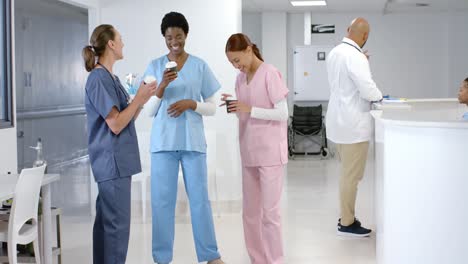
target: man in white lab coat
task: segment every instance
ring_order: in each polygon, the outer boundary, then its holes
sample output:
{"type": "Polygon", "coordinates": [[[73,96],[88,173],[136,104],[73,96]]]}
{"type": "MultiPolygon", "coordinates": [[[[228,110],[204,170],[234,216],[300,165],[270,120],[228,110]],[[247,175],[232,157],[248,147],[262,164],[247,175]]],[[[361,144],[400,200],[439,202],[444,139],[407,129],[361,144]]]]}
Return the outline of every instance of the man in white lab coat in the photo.
{"type": "Polygon", "coordinates": [[[355,205],[358,185],[364,174],[369,144],[372,134],[371,102],[382,100],[382,95],[372,78],[367,54],[361,50],[367,41],[370,30],[369,24],[364,18],[355,18],[349,27],[347,37],[343,38],[342,42],[331,51],[328,57],[327,64],[328,76],[331,92],[326,118],[327,138],[336,143],[341,165],[340,188],[340,201],[341,217],[338,221],[338,235],[365,237],[370,235],[371,230],[363,227],[355,216],[355,205]]]}

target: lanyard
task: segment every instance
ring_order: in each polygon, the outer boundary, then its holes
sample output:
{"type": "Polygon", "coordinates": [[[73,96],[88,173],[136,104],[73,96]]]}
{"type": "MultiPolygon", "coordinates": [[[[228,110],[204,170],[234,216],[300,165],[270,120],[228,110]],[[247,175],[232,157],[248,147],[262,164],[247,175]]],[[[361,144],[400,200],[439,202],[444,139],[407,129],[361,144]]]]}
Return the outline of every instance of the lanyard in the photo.
{"type": "Polygon", "coordinates": [[[349,43],[343,41],[342,43],[346,44],[350,46],[351,46],[357,50],[361,53],[363,52],[355,46],[349,43]]]}
{"type": "Polygon", "coordinates": [[[124,94],[126,98],[127,104],[130,104],[131,100],[130,96],[128,94],[122,87],[122,85],[118,84],[116,84],[115,76],[103,65],[99,62],[96,63],[102,67],[102,68],[106,70],[106,71],[110,76],[112,78],[114,85],[114,87],[117,91],[118,88],[124,94]]]}

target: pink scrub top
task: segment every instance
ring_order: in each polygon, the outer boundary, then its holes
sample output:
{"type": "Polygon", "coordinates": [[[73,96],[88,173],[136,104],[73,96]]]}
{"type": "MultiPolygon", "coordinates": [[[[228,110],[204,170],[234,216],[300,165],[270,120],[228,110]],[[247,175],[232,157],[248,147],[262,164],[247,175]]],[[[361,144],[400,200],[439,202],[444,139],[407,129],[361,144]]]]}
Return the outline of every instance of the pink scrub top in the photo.
{"type": "MultiPolygon", "coordinates": [[[[241,159],[244,167],[276,166],[286,164],[288,161],[287,144],[287,121],[275,121],[252,118],[249,113],[239,113],[239,132],[241,159]]],[[[247,85],[247,75],[241,72],[237,77],[236,84],[236,94],[239,101],[248,105],[259,108],[273,109],[275,104],[286,98],[289,91],[281,77],[281,73],[273,66],[266,63],[262,63],[257,70],[251,81],[247,85]]]]}

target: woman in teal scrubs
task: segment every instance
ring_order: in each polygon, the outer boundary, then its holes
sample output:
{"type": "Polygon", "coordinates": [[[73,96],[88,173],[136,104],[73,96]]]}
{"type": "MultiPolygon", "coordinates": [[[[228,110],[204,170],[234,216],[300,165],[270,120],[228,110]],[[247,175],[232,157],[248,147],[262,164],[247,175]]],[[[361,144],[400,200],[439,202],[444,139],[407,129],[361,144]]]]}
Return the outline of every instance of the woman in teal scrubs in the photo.
{"type": "Polygon", "coordinates": [[[87,116],[88,140],[88,149],[91,166],[99,190],[96,202],[96,216],[93,231],[93,264],[125,264],[128,246],[130,227],[131,176],[141,172],[139,152],[134,122],[143,106],[156,91],[156,83],[141,85],[133,101],[130,103],[129,97],[119,80],[113,73],[113,66],[116,61],[123,58],[122,50],[124,46],[119,32],[110,25],[100,25],[93,32],[90,40],[90,44],[83,49],[86,70],[90,73],[86,82],[85,105],[87,116]]]}
{"type": "Polygon", "coordinates": [[[187,194],[189,199],[193,233],[198,262],[207,262],[211,264],[222,264],[216,241],[210,202],[208,197],[207,184],[206,145],[202,115],[214,115],[216,109],[215,94],[221,86],[206,63],[201,59],[186,52],[184,48],[189,28],[187,21],[183,15],[172,11],[164,16],[161,26],[161,32],[165,39],[169,53],[152,61],[145,72],[145,76],[155,76],[160,83],[155,96],[147,104],[151,115],[154,116],[151,137],[152,170],[151,174],[153,231],[153,258],[156,263],[165,264],[172,262],[173,256],[175,206],[176,204],[179,164],[181,165],[187,194]],[[177,71],[170,71],[165,69],[165,64],[170,61],[175,61],[178,66],[177,71]]]}

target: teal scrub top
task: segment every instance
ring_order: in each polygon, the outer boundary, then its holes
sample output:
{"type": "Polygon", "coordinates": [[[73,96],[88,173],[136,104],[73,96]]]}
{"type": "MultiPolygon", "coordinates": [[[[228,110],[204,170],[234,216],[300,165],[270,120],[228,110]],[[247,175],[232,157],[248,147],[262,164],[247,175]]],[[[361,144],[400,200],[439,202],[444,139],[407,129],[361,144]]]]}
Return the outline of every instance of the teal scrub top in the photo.
{"type": "Polygon", "coordinates": [[[88,77],[85,90],[85,105],[87,117],[88,143],[88,151],[91,165],[96,182],[101,182],[130,176],[141,172],[141,168],[138,144],[134,121],[133,120],[117,135],[112,132],[105,120],[114,106],[119,112],[128,107],[128,95],[117,77],[113,78],[111,74],[102,68],[96,68],[91,71],[88,77]]]}
{"type": "MultiPolygon", "coordinates": [[[[190,109],[186,111],[176,118],[169,116],[167,110],[171,105],[181,100],[190,99],[199,102],[211,97],[222,87],[205,61],[195,56],[189,55],[183,67],[178,73],[178,77],[168,85],[163,96],[159,109],[153,119],[150,152],[175,151],[193,151],[206,153],[206,144],[204,130],[203,119],[201,115],[190,109]]],[[[152,61],[147,68],[144,75],[148,76],[152,75],[160,82],[163,78],[166,63],[170,61],[167,56],[163,56],[152,61]]]]}

